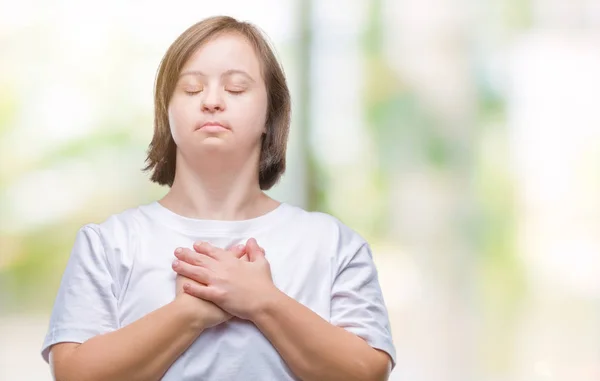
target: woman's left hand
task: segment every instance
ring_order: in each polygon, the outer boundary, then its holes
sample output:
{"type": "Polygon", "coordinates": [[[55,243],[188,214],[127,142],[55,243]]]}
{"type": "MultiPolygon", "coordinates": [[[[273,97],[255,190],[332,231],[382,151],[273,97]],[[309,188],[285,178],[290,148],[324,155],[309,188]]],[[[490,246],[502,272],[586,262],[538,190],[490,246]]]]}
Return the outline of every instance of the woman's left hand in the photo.
{"type": "Polygon", "coordinates": [[[253,320],[277,295],[279,291],[273,283],[269,263],[265,257],[264,250],[259,247],[255,239],[251,238],[246,245],[246,253],[248,261],[243,260],[231,255],[224,250],[213,246],[205,242],[194,244],[195,253],[190,250],[183,250],[175,256],[181,261],[173,268],[176,272],[199,283],[183,285],[185,292],[196,297],[213,302],[226,311],[233,315],[243,319],[253,320]]]}

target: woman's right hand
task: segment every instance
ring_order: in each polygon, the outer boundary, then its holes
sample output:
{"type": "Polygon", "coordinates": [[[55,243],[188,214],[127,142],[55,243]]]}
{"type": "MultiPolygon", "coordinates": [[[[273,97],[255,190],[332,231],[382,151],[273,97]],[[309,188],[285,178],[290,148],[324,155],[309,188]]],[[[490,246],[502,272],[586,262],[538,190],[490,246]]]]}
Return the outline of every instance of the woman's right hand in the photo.
{"type": "Polygon", "coordinates": [[[202,323],[202,328],[209,328],[222,323],[230,319],[231,315],[223,310],[213,303],[190,295],[184,292],[183,285],[187,283],[191,284],[198,283],[177,273],[176,282],[176,298],[189,299],[185,301],[193,305],[202,323]]]}

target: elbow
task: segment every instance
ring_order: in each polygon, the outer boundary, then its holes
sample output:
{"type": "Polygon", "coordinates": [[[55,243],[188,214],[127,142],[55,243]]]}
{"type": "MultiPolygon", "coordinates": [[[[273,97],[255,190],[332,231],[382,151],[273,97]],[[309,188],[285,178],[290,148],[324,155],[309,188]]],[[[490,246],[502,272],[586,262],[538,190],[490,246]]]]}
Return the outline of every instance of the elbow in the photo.
{"type": "Polygon", "coordinates": [[[375,366],[371,364],[360,364],[355,368],[352,380],[359,381],[387,381],[389,376],[386,370],[379,366],[375,366]]]}
{"type": "Polygon", "coordinates": [[[54,380],[57,381],[95,381],[91,376],[84,371],[85,367],[82,367],[75,363],[69,364],[62,364],[55,367],[53,372],[54,380]]]}
{"type": "Polygon", "coordinates": [[[53,374],[55,381],[76,381],[74,380],[83,381],[93,381],[86,377],[82,377],[80,373],[75,367],[69,366],[68,368],[64,367],[60,367],[56,369],[53,374]]]}
{"type": "Polygon", "coordinates": [[[377,381],[387,381],[389,377],[390,371],[389,373],[389,368],[387,365],[384,367],[380,366],[376,367],[372,366],[369,368],[367,372],[368,376],[364,378],[364,380],[377,381]]]}
{"type": "Polygon", "coordinates": [[[372,356],[369,356],[367,361],[362,362],[360,365],[360,380],[377,381],[387,381],[391,371],[391,360],[388,354],[382,351],[376,349],[372,349],[372,356]]]}
{"type": "Polygon", "coordinates": [[[56,348],[52,348],[50,355],[50,364],[53,377],[55,381],[95,381],[88,371],[89,367],[82,363],[79,359],[76,352],[79,344],[70,343],[56,345],[56,348]]]}
{"type": "Polygon", "coordinates": [[[54,379],[56,381],[73,381],[78,378],[70,373],[64,372],[55,372],[54,379]]]}
{"type": "Polygon", "coordinates": [[[54,374],[54,381],[96,381],[105,380],[105,378],[95,372],[90,372],[88,365],[74,362],[69,364],[64,364],[55,369],[54,374]]]}

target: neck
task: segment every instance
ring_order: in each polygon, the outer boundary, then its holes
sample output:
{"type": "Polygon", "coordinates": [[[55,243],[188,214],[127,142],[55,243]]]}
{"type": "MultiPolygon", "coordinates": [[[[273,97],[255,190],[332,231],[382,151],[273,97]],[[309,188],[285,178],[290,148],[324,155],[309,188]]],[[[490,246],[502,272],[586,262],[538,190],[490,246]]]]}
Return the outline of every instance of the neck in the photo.
{"type": "Polygon", "coordinates": [[[206,160],[202,160],[193,166],[178,154],[177,159],[176,173],[173,185],[167,194],[159,203],[176,213],[186,217],[211,220],[243,220],[258,217],[276,208],[280,204],[268,196],[260,189],[258,178],[258,169],[257,160],[249,160],[236,166],[215,165],[215,164],[227,162],[216,157],[206,160]]]}

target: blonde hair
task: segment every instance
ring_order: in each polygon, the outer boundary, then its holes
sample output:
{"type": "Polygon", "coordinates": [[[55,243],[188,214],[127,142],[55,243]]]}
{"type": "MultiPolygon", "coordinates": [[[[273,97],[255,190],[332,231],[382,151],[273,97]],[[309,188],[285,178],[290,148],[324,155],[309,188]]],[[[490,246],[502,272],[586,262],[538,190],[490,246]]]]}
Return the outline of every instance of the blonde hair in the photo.
{"type": "Polygon", "coordinates": [[[253,47],[260,61],[267,91],[267,104],[266,132],[263,136],[259,165],[259,182],[261,190],[268,190],[279,180],[286,168],[286,152],[291,116],[291,99],[283,70],[265,37],[254,25],[226,16],[217,16],[206,19],[191,26],[172,43],[161,61],[156,77],[154,100],[154,134],[148,150],[145,171],[152,170],[151,181],[171,187],[174,181],[176,165],[176,145],[170,132],[168,116],[168,107],[182,68],[193,53],[204,43],[220,34],[228,32],[238,33],[246,38],[253,47]]]}

